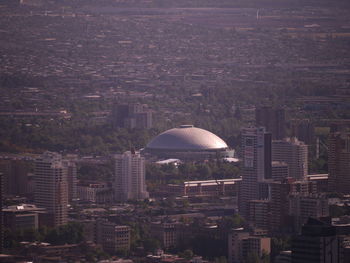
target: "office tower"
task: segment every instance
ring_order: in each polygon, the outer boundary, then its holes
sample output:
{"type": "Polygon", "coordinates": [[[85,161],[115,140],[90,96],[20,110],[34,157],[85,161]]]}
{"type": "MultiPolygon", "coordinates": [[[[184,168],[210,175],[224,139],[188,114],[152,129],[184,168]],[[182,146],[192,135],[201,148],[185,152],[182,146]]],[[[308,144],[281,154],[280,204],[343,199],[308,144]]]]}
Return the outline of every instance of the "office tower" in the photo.
{"type": "Polygon", "coordinates": [[[242,263],[246,262],[250,255],[255,254],[260,258],[263,254],[269,255],[271,251],[271,239],[267,237],[258,236],[248,233],[241,228],[232,230],[228,237],[228,263],[242,263]]]}
{"type": "Polygon", "coordinates": [[[255,112],[256,122],[256,126],[259,127],[265,127],[267,132],[271,133],[272,135],[272,139],[275,140],[280,140],[284,138],[286,136],[285,131],[285,110],[281,108],[274,108],[267,106],[263,106],[265,107],[257,107],[255,112]]]}
{"type": "Polygon", "coordinates": [[[269,225],[269,229],[270,233],[282,233],[291,232],[292,230],[290,222],[290,217],[288,216],[289,212],[289,201],[288,197],[290,193],[291,187],[291,182],[288,180],[284,180],[282,181],[274,181],[269,184],[270,192],[270,204],[269,225]]]}
{"type": "Polygon", "coordinates": [[[115,127],[133,129],[131,128],[147,129],[151,128],[153,125],[152,115],[152,111],[148,109],[145,105],[137,103],[133,103],[129,104],[117,104],[113,105],[112,112],[112,125],[115,127]]]}
{"type": "Polygon", "coordinates": [[[60,154],[51,152],[46,152],[35,160],[35,187],[34,198],[35,204],[39,207],[46,208],[48,213],[48,225],[55,226],[62,225],[67,223],[68,190],[67,175],[67,168],[60,154]]]}
{"type": "Polygon", "coordinates": [[[301,180],[305,178],[308,173],[308,147],[304,143],[300,141],[295,138],[285,138],[284,140],[272,141],[272,160],[275,161],[285,162],[288,166],[289,170],[289,176],[293,178],[301,180]]]}
{"type": "Polygon", "coordinates": [[[308,145],[312,145],[315,144],[315,129],[314,125],[311,121],[307,119],[302,119],[304,120],[296,120],[291,123],[291,126],[292,136],[297,138],[301,141],[308,145]]]}
{"type": "MultiPolygon", "coordinates": [[[[241,214],[247,218],[249,211],[248,205],[250,200],[257,200],[262,199],[263,193],[259,192],[261,182],[264,184],[264,179],[271,179],[271,134],[265,132],[265,128],[262,127],[258,128],[243,128],[241,134],[241,152],[242,162],[241,166],[242,180],[239,201],[239,210],[241,214]]],[[[260,188],[264,190],[264,187],[260,188]]]]}
{"type": "Polygon", "coordinates": [[[11,195],[22,196],[26,195],[27,191],[28,180],[27,175],[30,170],[29,163],[22,160],[13,159],[9,160],[0,160],[0,170],[4,175],[4,195],[11,195]]]}
{"type": "Polygon", "coordinates": [[[68,202],[70,203],[75,199],[77,198],[77,169],[76,160],[77,156],[75,155],[67,155],[65,160],[64,161],[65,165],[67,168],[67,174],[68,194],[68,202]]]}
{"type": "Polygon", "coordinates": [[[294,227],[296,231],[299,231],[302,225],[306,223],[309,217],[316,218],[329,217],[329,209],[328,198],[323,195],[314,195],[310,194],[306,195],[302,194],[293,194],[289,196],[289,215],[293,217],[294,227]]]}
{"type": "Polygon", "coordinates": [[[318,220],[310,218],[307,222],[302,228],[301,235],[295,237],[292,241],[292,263],[329,263],[340,262],[339,253],[339,243],[338,239],[336,235],[336,231],[335,227],[326,224],[318,220]]]}
{"type": "Polygon", "coordinates": [[[350,194],[350,133],[340,132],[334,132],[329,135],[328,142],[328,159],[329,181],[329,191],[334,192],[338,192],[346,194],[350,194]]]}
{"type": "Polygon", "coordinates": [[[106,220],[98,220],[96,223],[96,238],[97,244],[101,245],[106,252],[113,253],[130,250],[130,227],[128,226],[120,225],[110,222],[106,220]]]}
{"type": "Polygon", "coordinates": [[[122,154],[115,155],[115,168],[114,183],[115,197],[116,201],[137,200],[141,199],[148,198],[148,193],[146,190],[145,175],[145,161],[144,157],[141,157],[139,152],[129,151],[122,154]]]}
{"type": "Polygon", "coordinates": [[[250,200],[249,203],[249,223],[253,226],[251,227],[267,230],[269,226],[270,212],[270,202],[267,200],[250,200]]]}

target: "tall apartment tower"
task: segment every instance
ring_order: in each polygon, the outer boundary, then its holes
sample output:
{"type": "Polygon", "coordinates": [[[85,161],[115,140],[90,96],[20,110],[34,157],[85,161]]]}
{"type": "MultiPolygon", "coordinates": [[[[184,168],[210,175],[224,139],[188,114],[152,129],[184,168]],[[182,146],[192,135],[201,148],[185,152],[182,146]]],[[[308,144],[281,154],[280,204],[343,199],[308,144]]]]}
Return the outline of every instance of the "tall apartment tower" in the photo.
{"type": "Polygon", "coordinates": [[[257,107],[255,112],[256,122],[256,126],[259,127],[265,127],[267,132],[270,132],[272,135],[272,139],[274,140],[278,140],[282,139],[286,136],[285,131],[285,110],[282,108],[273,108],[269,106],[266,106],[262,107],[257,107]]]}
{"type": "Polygon", "coordinates": [[[75,155],[67,155],[65,160],[64,161],[65,165],[67,168],[67,173],[68,193],[68,202],[70,203],[75,199],[77,198],[77,181],[78,183],[77,174],[77,167],[76,162],[77,156],[75,155]]]}
{"type": "Polygon", "coordinates": [[[53,226],[63,225],[67,223],[68,201],[67,167],[62,159],[61,154],[50,152],[44,152],[35,162],[35,181],[34,202],[39,207],[46,208],[48,215],[47,224],[53,226]]]}
{"type": "Polygon", "coordinates": [[[122,154],[115,155],[115,168],[114,183],[115,197],[116,201],[136,200],[141,199],[148,198],[148,192],[146,191],[145,174],[145,161],[144,157],[141,157],[139,152],[129,151],[122,154]]]}
{"type": "Polygon", "coordinates": [[[283,140],[272,141],[272,160],[274,161],[285,162],[288,166],[289,172],[289,176],[296,179],[300,180],[305,179],[308,173],[308,146],[302,142],[295,138],[286,138],[283,140]]]}
{"type": "Polygon", "coordinates": [[[261,184],[264,184],[264,179],[271,179],[271,134],[266,132],[264,127],[254,128],[244,128],[241,132],[241,151],[242,165],[241,163],[242,179],[239,200],[239,211],[243,216],[248,217],[249,211],[249,201],[254,200],[258,200],[262,198],[261,194],[261,184]]]}
{"type": "Polygon", "coordinates": [[[340,192],[346,194],[350,194],[350,133],[333,132],[335,133],[331,133],[328,139],[328,158],[329,180],[329,191],[334,192],[340,192]]]}

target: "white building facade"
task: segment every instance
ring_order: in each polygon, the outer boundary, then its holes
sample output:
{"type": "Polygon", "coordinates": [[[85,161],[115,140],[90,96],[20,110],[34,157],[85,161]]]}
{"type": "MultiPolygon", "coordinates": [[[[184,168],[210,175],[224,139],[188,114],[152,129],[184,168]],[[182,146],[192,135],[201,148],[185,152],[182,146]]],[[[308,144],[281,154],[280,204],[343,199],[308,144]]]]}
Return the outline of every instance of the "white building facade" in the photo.
{"type": "Polygon", "coordinates": [[[146,189],[145,174],[145,159],[141,156],[139,152],[134,152],[128,151],[122,154],[118,154],[114,156],[115,160],[114,188],[115,198],[116,201],[139,200],[144,199],[150,197],[146,189]]]}

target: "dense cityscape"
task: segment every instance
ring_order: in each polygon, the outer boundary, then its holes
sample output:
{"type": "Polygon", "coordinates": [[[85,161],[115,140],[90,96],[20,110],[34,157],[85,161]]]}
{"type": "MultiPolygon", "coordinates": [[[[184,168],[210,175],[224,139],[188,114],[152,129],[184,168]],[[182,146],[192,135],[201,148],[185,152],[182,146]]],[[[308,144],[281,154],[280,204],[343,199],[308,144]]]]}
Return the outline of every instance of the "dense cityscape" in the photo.
{"type": "Polygon", "coordinates": [[[350,105],[350,3],[342,0],[294,0],[178,0],[1,0],[0,5],[0,232],[0,262],[231,263],[345,263],[350,262],[350,105]]]}

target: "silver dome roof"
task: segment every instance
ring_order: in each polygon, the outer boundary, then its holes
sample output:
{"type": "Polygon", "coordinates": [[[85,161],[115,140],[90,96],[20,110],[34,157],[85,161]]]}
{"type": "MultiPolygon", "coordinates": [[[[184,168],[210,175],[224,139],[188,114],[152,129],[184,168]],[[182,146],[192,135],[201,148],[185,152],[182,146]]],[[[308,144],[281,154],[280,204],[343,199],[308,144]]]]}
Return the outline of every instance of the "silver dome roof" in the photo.
{"type": "Polygon", "coordinates": [[[206,130],[194,127],[191,125],[183,125],[178,128],[174,128],[166,131],[157,136],[151,141],[147,144],[146,149],[150,150],[177,151],[204,151],[211,150],[209,151],[227,149],[228,147],[226,143],[220,138],[214,134],[206,130]]]}

